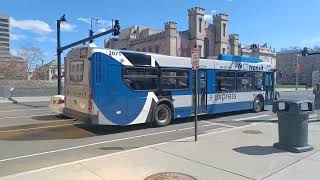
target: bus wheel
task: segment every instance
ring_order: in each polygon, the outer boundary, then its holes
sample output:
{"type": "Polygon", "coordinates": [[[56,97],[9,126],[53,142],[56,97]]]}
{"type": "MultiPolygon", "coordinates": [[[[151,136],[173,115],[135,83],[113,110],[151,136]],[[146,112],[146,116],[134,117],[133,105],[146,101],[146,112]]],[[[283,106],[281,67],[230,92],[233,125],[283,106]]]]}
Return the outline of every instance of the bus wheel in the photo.
{"type": "Polygon", "coordinates": [[[160,127],[166,126],[171,122],[172,114],[171,109],[165,104],[161,104],[157,106],[154,112],[153,118],[153,122],[155,126],[160,127]]]}
{"type": "Polygon", "coordinates": [[[257,113],[262,111],[264,107],[264,105],[263,100],[259,97],[255,97],[253,104],[253,112],[257,113]]]}

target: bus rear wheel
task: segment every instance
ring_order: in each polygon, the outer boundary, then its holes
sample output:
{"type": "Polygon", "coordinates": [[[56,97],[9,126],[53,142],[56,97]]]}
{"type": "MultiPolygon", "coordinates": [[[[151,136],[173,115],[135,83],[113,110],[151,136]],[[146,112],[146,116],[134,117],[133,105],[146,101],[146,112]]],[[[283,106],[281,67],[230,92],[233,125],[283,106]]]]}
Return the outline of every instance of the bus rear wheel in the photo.
{"type": "Polygon", "coordinates": [[[259,97],[255,97],[253,104],[253,112],[258,113],[262,111],[264,107],[264,105],[263,100],[259,97]]]}
{"type": "Polygon", "coordinates": [[[172,113],[170,108],[165,104],[161,104],[156,107],[156,108],[153,115],[153,124],[158,127],[168,126],[166,125],[170,124],[172,117],[172,113]]]}

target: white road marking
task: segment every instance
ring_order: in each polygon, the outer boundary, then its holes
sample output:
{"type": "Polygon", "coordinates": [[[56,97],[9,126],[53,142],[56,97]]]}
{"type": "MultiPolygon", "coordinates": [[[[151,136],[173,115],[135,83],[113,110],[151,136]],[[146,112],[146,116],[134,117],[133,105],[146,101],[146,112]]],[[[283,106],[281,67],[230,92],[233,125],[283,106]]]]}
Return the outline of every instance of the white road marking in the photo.
{"type": "Polygon", "coordinates": [[[30,109],[16,110],[0,111],[0,113],[13,112],[18,112],[31,111],[35,111],[48,110],[48,108],[43,108],[41,109],[30,109]]]}
{"type": "Polygon", "coordinates": [[[234,128],[238,126],[236,126],[228,125],[220,123],[213,122],[207,121],[203,121],[202,119],[202,122],[208,123],[213,125],[217,125],[230,128],[234,128]]]}
{"type": "Polygon", "coordinates": [[[14,116],[4,117],[0,117],[0,120],[5,119],[10,119],[19,118],[34,117],[42,116],[55,115],[54,113],[50,114],[43,114],[35,115],[21,116],[14,116]]]}
{"type": "MultiPolygon", "coordinates": [[[[179,131],[183,131],[185,130],[192,129],[195,127],[189,127],[185,128],[171,130],[158,132],[146,134],[135,136],[123,138],[117,139],[112,140],[104,141],[93,143],[82,145],[72,147],[61,149],[49,151],[32,154],[20,156],[10,158],[2,159],[1,158],[0,162],[4,162],[14,160],[19,159],[36,156],[47,154],[49,154],[59,152],[76,149],[97,145],[104,144],[108,143],[121,141],[126,140],[138,138],[150,136],[162,134],[179,131]]],[[[207,124],[209,125],[199,126],[202,127],[206,127],[216,125],[214,124],[207,124]]]]}
{"type": "MultiPolygon", "coordinates": [[[[128,150],[121,151],[104,155],[94,157],[80,160],[75,161],[67,163],[60,164],[48,167],[38,169],[20,173],[15,174],[11,175],[5,176],[1,178],[0,179],[4,178],[12,178],[20,176],[25,175],[36,173],[41,171],[48,170],[65,166],[70,165],[87,162],[91,160],[94,160],[107,157],[111,157],[111,156],[123,154],[136,151],[153,147],[167,144],[171,142],[174,142],[181,141],[189,139],[194,138],[194,136],[190,136],[190,137],[183,138],[172,141],[169,141],[155,144],[141,147],[128,150]]],[[[208,136],[209,135],[221,133],[239,129],[246,128],[257,124],[253,123],[248,125],[237,127],[229,129],[226,129],[219,131],[212,132],[204,134],[198,135],[198,137],[208,136]]]]}
{"type": "Polygon", "coordinates": [[[255,119],[263,117],[266,117],[270,115],[258,115],[260,116],[255,116],[251,117],[243,118],[232,120],[235,121],[242,121],[246,120],[255,119]]]}
{"type": "MultiPolygon", "coordinates": [[[[48,126],[44,126],[33,128],[18,129],[10,130],[0,131],[0,133],[14,132],[19,131],[26,131],[30,130],[43,129],[51,128],[56,127],[61,127],[75,125],[82,124],[85,122],[77,122],[79,123],[65,124],[60,125],[48,126]]],[[[52,121],[55,122],[68,121],[72,121],[72,119],[70,120],[64,120],[52,121]]]]}

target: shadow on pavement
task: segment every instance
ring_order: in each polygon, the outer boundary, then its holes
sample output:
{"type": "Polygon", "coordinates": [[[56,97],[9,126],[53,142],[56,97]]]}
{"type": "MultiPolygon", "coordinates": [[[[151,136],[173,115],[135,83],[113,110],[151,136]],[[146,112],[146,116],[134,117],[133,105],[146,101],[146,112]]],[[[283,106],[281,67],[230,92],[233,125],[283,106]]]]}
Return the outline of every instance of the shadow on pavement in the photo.
{"type": "Polygon", "coordinates": [[[30,118],[35,120],[42,121],[57,121],[62,120],[62,121],[70,119],[71,119],[73,118],[69,118],[61,115],[45,115],[41,116],[34,116],[30,118]]]}
{"type": "Polygon", "coordinates": [[[48,107],[48,103],[50,102],[39,102],[27,103],[23,103],[19,102],[11,97],[7,99],[9,100],[14,104],[24,106],[35,108],[46,107],[48,107]],[[34,105],[36,104],[41,104],[39,105],[34,105]]]}
{"type": "MultiPolygon", "coordinates": [[[[150,128],[159,128],[157,127],[153,127],[148,124],[141,124],[126,126],[95,125],[87,123],[72,124],[63,124],[62,125],[56,124],[50,127],[36,128],[28,127],[28,130],[20,130],[18,129],[23,129],[26,127],[11,127],[9,132],[0,132],[0,140],[13,141],[29,141],[46,140],[69,139],[78,139],[91,137],[108,135],[127,132],[131,132],[145,129],[150,128]],[[17,128],[18,130],[13,130],[17,128]]],[[[204,120],[214,120],[210,122],[217,122],[213,119],[217,118],[244,114],[250,111],[238,111],[240,112],[235,112],[219,114],[211,115],[205,115],[199,116],[199,121],[204,120]]],[[[53,120],[60,120],[56,115],[48,115],[46,116],[35,116],[31,119],[42,121],[48,121],[49,124],[53,120]]],[[[185,118],[173,120],[171,124],[180,124],[194,121],[193,117],[189,118],[185,118]]],[[[247,123],[245,122],[234,122],[236,123],[247,123]]],[[[228,120],[223,121],[228,122],[228,120]]],[[[233,122],[230,120],[229,122],[233,122]]]]}
{"type": "Polygon", "coordinates": [[[246,146],[242,147],[234,148],[232,150],[239,153],[249,155],[267,155],[276,153],[280,153],[285,152],[285,151],[277,149],[272,146],[246,146]]]}

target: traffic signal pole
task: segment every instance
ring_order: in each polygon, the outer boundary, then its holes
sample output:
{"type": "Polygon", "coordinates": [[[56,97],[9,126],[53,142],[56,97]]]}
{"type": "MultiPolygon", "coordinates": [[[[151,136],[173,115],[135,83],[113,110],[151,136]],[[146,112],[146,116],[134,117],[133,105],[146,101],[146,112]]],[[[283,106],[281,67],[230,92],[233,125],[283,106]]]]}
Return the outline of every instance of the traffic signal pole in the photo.
{"type": "Polygon", "coordinates": [[[92,35],[91,32],[89,37],[88,37],[72,43],[65,46],[61,47],[60,36],[60,26],[61,22],[65,21],[64,15],[58,20],[57,21],[57,53],[58,77],[58,95],[62,94],[61,93],[61,55],[63,52],[65,50],[78,45],[83,44],[83,43],[92,41],[92,40],[108,34],[111,34],[115,36],[120,34],[120,29],[119,20],[115,20],[115,24],[112,29],[106,31],[95,35],[92,35]]]}

